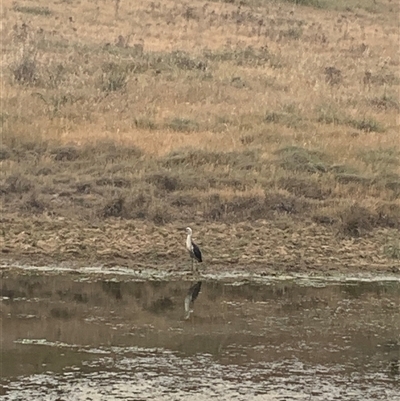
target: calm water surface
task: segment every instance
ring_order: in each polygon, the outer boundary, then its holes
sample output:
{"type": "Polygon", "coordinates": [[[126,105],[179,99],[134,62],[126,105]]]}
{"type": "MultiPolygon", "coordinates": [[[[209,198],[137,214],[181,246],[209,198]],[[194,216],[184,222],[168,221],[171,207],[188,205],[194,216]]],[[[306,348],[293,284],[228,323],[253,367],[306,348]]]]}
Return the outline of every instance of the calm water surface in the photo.
{"type": "Polygon", "coordinates": [[[300,283],[295,280],[255,282],[225,282],[206,279],[189,320],[184,320],[183,303],[191,281],[130,281],[129,277],[108,279],[79,275],[12,274],[4,273],[1,283],[1,400],[94,400],[315,400],[363,400],[400,400],[400,281],[300,283]]]}

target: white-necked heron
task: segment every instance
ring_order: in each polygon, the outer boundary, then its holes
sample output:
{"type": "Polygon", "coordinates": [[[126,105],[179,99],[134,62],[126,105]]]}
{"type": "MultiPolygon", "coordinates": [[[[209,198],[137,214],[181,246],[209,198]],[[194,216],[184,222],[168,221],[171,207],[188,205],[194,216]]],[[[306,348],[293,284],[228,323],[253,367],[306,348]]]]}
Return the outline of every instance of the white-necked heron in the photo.
{"type": "Polygon", "coordinates": [[[192,260],[192,270],[194,270],[194,263],[195,259],[198,263],[202,262],[202,255],[200,249],[192,240],[192,229],[189,227],[187,227],[186,230],[187,237],[186,242],[186,247],[192,260]]]}

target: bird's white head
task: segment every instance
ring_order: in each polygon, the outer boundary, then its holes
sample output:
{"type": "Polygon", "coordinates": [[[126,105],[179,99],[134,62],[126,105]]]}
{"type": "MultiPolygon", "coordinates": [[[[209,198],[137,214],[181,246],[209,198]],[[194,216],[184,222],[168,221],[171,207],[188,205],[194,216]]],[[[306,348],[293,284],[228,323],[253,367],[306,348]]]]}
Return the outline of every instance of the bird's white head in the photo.
{"type": "Polygon", "coordinates": [[[187,227],[186,230],[186,234],[188,235],[192,235],[192,229],[189,227],[187,227]]]}

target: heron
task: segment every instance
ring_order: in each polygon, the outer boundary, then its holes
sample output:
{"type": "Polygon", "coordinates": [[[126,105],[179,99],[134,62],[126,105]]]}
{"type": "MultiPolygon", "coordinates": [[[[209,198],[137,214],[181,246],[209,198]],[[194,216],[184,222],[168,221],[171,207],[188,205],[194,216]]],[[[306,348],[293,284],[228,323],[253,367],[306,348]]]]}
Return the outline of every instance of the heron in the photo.
{"type": "Polygon", "coordinates": [[[187,227],[186,230],[187,237],[186,242],[186,247],[192,260],[192,270],[194,270],[194,264],[195,258],[200,264],[202,261],[202,255],[200,249],[192,240],[192,229],[189,227],[187,227]]]}
{"type": "Polygon", "coordinates": [[[201,288],[202,283],[203,282],[199,281],[198,282],[191,286],[189,289],[184,301],[184,306],[186,315],[185,316],[185,320],[189,319],[191,313],[193,313],[193,309],[190,308],[191,304],[193,306],[194,302],[198,296],[201,288]]]}

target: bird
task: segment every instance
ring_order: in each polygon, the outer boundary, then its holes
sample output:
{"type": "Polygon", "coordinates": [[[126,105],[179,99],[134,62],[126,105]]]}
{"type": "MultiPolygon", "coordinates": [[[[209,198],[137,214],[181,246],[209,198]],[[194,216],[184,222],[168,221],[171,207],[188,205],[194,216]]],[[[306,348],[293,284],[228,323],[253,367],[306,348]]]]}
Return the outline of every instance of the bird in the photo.
{"type": "Polygon", "coordinates": [[[187,227],[186,230],[187,237],[186,242],[186,247],[192,260],[192,270],[194,270],[194,262],[195,258],[200,264],[202,261],[202,255],[200,249],[192,240],[192,229],[189,227],[187,227]]]}
{"type": "Polygon", "coordinates": [[[201,287],[202,283],[203,282],[199,281],[198,282],[191,286],[189,289],[184,301],[184,306],[186,315],[185,316],[185,320],[189,319],[191,313],[193,313],[193,309],[190,309],[191,304],[193,306],[194,301],[196,300],[199,294],[201,287]]]}

